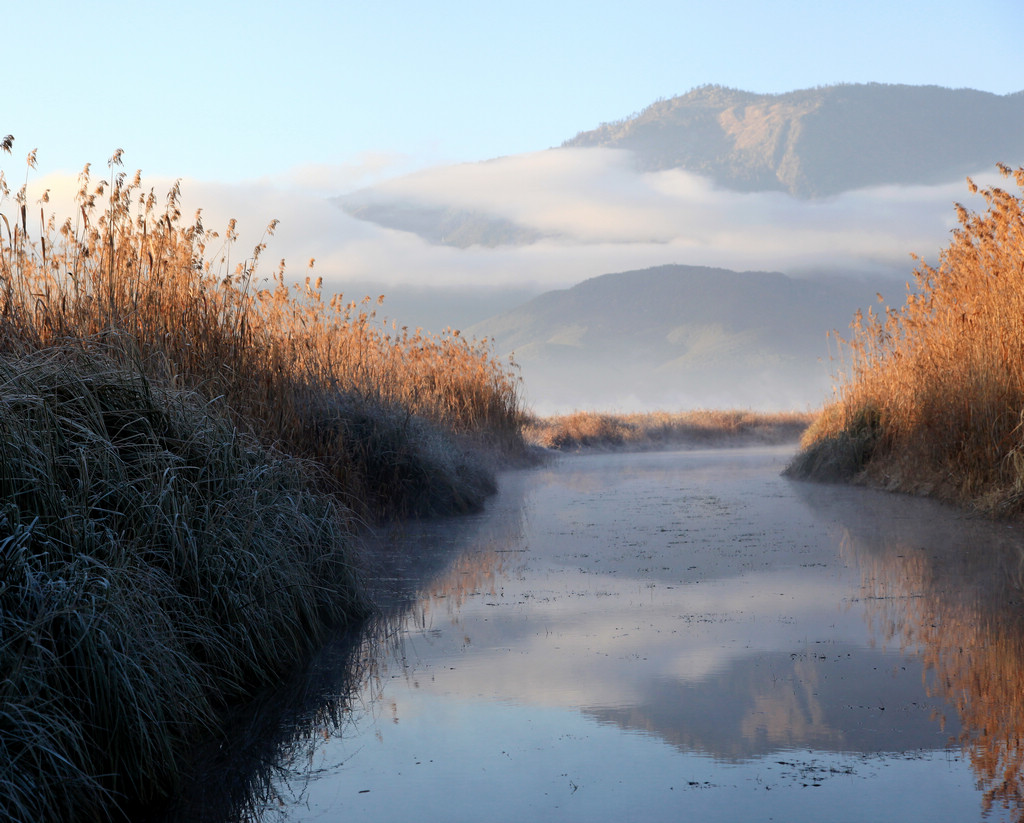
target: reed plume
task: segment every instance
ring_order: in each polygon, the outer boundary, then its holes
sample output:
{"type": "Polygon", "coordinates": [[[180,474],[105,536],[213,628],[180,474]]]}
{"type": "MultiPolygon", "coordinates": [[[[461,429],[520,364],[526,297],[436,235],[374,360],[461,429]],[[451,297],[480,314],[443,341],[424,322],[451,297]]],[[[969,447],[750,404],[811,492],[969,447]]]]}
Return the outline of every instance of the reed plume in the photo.
{"type": "Polygon", "coordinates": [[[1024,170],[999,165],[1001,175],[1016,185],[1018,193],[996,186],[980,189],[968,179],[969,191],[981,194],[988,208],[981,214],[956,205],[959,224],[935,268],[919,259],[903,306],[856,314],[849,339],[840,339],[842,358],[836,396],[806,433],[802,452],[790,469],[795,475],[857,477],[900,490],[931,494],[999,514],[1018,514],[1024,511],[1024,205],[1019,192],[1024,188],[1024,170]]]}

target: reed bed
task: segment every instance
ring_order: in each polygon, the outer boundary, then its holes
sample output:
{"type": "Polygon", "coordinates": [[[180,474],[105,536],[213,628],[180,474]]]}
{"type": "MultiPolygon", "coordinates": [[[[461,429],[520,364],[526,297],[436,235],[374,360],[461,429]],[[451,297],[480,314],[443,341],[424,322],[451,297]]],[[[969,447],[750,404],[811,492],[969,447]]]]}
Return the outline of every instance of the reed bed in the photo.
{"type": "MultiPolygon", "coordinates": [[[[854,479],[908,492],[929,494],[995,514],[1020,515],[1024,510],[1024,209],[1019,191],[1024,187],[1024,170],[998,166],[1002,175],[1016,185],[1017,193],[997,186],[980,190],[988,208],[979,214],[956,204],[959,223],[936,268],[919,261],[904,305],[856,315],[849,340],[840,340],[842,354],[836,396],[804,436],[801,452],[788,470],[793,476],[837,480],[854,479]]],[[[977,194],[979,188],[968,179],[969,191],[977,194]]]]}
{"type": "Polygon", "coordinates": [[[515,366],[492,359],[487,341],[467,341],[455,330],[436,335],[384,326],[375,319],[375,301],[326,300],[313,273],[289,287],[283,262],[266,280],[257,271],[275,222],[250,256],[237,263],[235,222],[221,235],[204,227],[201,213],[183,222],[177,185],[162,199],[125,174],[117,151],[103,180],[82,170],[73,214],[62,222],[47,213],[48,194],[30,206],[27,184],[13,194],[0,171],[0,817],[17,821],[113,819],[120,811],[174,794],[193,744],[216,728],[228,707],[274,681],[309,654],[330,627],[366,613],[353,534],[362,519],[474,509],[494,487],[485,454],[522,448],[515,366]]]}
{"type": "Polygon", "coordinates": [[[682,412],[663,411],[618,415],[581,411],[566,415],[530,419],[524,428],[524,436],[531,444],[552,450],[563,451],[628,449],[633,450],[761,443],[796,442],[814,418],[812,413],[790,412],[762,413],[745,410],[693,410],[682,412]]]}
{"type": "MultiPolygon", "coordinates": [[[[283,261],[267,279],[259,277],[258,266],[276,226],[274,220],[250,256],[233,264],[238,229],[232,220],[223,234],[206,229],[199,211],[189,224],[181,219],[179,186],[174,185],[161,205],[153,191],[143,188],[140,172],[127,178],[119,151],[108,161],[109,177],[95,180],[87,165],[80,176],[74,215],[59,223],[45,212],[46,194],[39,200],[38,233],[29,232],[37,217],[24,185],[13,197],[13,215],[0,214],[0,351],[25,352],[71,340],[125,348],[153,379],[193,389],[221,405],[239,426],[287,453],[323,462],[341,485],[352,505],[362,505],[370,515],[423,510],[420,494],[458,509],[479,506],[487,486],[473,444],[512,452],[521,447],[519,381],[513,363],[494,360],[488,341],[468,341],[456,329],[433,335],[378,323],[375,312],[383,298],[348,301],[340,294],[325,300],[321,281],[310,272],[290,286],[283,261]],[[378,468],[393,456],[395,472],[383,477],[378,468]],[[435,481],[445,488],[435,495],[430,487],[435,481]],[[379,418],[384,432],[369,425],[379,418]]],[[[11,193],[0,175],[0,204],[11,193]]]]}

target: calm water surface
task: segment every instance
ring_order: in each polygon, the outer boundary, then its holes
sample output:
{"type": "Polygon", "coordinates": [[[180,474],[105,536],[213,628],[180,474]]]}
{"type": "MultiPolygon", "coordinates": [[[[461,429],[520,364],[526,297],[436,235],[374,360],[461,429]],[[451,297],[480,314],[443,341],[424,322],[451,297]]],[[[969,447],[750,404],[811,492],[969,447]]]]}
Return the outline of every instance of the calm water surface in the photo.
{"type": "Polygon", "coordinates": [[[778,476],[792,450],[774,448],[564,457],[548,467],[504,475],[501,493],[481,516],[406,525],[383,544],[389,565],[381,575],[395,609],[353,643],[342,639],[321,661],[302,705],[266,753],[245,814],[259,820],[665,821],[964,821],[1021,819],[1020,741],[1024,732],[1022,581],[1024,541],[1020,529],[973,519],[925,501],[854,489],[795,483],[778,476]]]}

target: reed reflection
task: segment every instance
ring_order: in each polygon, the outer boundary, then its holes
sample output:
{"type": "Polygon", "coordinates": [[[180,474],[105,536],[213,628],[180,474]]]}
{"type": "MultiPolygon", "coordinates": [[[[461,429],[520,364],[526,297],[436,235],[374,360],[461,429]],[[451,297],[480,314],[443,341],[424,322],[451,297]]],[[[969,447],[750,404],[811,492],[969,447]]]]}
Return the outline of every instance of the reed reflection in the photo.
{"type": "Polygon", "coordinates": [[[496,592],[501,580],[516,564],[517,552],[506,550],[522,536],[522,498],[512,477],[500,504],[486,515],[409,522],[366,537],[370,582],[380,608],[361,627],[345,632],[326,645],[306,667],[288,677],[285,683],[244,707],[236,709],[224,735],[198,746],[186,790],[169,808],[136,810],[131,819],[146,823],[259,823],[268,819],[287,820],[292,809],[302,808],[310,786],[318,778],[341,769],[345,763],[332,761],[331,743],[383,718],[398,723],[397,705],[385,701],[385,685],[395,676],[412,680],[416,675],[406,651],[408,635],[429,628],[433,613],[443,607],[453,619],[467,597],[481,591],[496,592]]]}
{"type": "Polygon", "coordinates": [[[815,492],[806,498],[814,505],[838,513],[845,529],[842,551],[845,558],[859,567],[862,578],[862,598],[873,633],[880,642],[918,651],[924,663],[926,687],[931,695],[943,699],[962,727],[958,737],[983,794],[983,811],[999,806],[1012,811],[1015,820],[1024,821],[1024,609],[1024,530],[1019,526],[973,519],[926,501],[899,498],[888,500],[870,495],[868,507],[848,508],[815,492]]]}
{"type": "Polygon", "coordinates": [[[236,709],[222,736],[198,745],[184,791],[167,807],[134,811],[131,820],[167,823],[216,821],[250,823],[266,820],[267,811],[300,800],[319,770],[314,764],[325,742],[344,733],[353,721],[353,709],[358,709],[357,694],[373,679],[374,659],[368,652],[375,627],[368,626],[361,630],[352,630],[326,646],[307,667],[289,677],[281,687],[267,693],[249,705],[236,709]]]}

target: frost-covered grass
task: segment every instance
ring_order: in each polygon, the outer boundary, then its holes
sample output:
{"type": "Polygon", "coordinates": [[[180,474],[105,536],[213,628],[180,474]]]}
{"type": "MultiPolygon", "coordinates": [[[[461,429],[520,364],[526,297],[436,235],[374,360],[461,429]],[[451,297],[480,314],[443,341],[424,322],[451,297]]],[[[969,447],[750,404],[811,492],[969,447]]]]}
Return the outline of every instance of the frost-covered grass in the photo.
{"type": "Polygon", "coordinates": [[[238,430],[193,393],[159,387],[122,364],[76,347],[0,359],[0,756],[0,816],[14,820],[106,819],[118,801],[172,793],[189,746],[215,723],[218,710],[271,682],[316,647],[328,626],[358,617],[367,608],[357,586],[351,517],[335,498],[316,489],[314,466],[272,452],[238,430]]]}
{"type": "Polygon", "coordinates": [[[172,795],[193,744],[217,726],[226,708],[274,680],[312,651],[330,626],[356,619],[368,609],[353,548],[356,523],[371,518],[455,512],[478,508],[495,486],[485,455],[520,450],[522,417],[514,366],[492,359],[487,341],[466,341],[456,330],[433,336],[375,323],[371,300],[325,299],[312,275],[289,287],[283,262],[267,280],[257,273],[264,244],[233,266],[237,236],[233,220],[222,236],[205,228],[200,215],[182,222],[177,186],[163,200],[121,172],[119,151],[102,181],[83,171],[75,209],[66,218],[46,213],[47,196],[29,197],[27,184],[12,196],[0,171],[0,817],[17,821],[112,819],[120,808],[172,795]]]}

